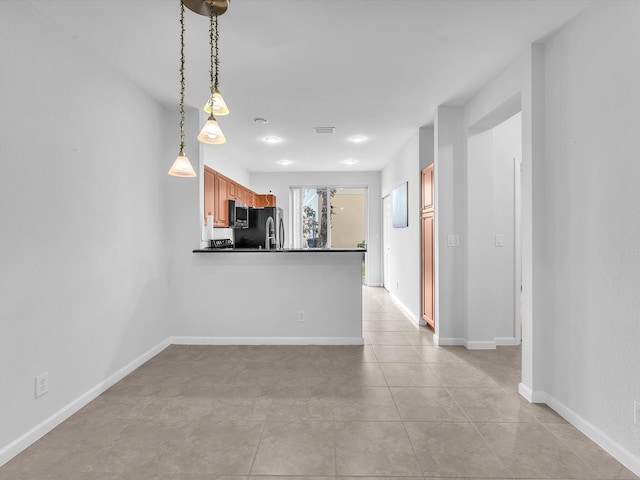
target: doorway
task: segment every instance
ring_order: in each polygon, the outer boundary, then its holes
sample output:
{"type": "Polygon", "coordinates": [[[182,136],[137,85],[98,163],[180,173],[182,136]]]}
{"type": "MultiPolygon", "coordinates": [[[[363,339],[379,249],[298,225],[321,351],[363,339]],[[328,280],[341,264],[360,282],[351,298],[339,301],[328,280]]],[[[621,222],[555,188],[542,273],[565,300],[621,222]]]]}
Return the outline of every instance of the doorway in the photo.
{"type": "Polygon", "coordinates": [[[383,209],[382,207],[383,215],[383,243],[382,247],[383,253],[383,286],[388,292],[390,289],[391,281],[389,269],[390,261],[390,238],[389,238],[391,226],[391,198],[389,194],[383,198],[383,209]]]}
{"type": "Polygon", "coordinates": [[[491,118],[496,124],[486,124],[469,129],[467,139],[468,162],[467,169],[466,271],[467,279],[467,338],[474,343],[473,348],[489,348],[501,345],[519,345],[521,341],[520,295],[521,291],[520,162],[515,159],[522,157],[521,113],[516,113],[506,118],[491,118]]]}

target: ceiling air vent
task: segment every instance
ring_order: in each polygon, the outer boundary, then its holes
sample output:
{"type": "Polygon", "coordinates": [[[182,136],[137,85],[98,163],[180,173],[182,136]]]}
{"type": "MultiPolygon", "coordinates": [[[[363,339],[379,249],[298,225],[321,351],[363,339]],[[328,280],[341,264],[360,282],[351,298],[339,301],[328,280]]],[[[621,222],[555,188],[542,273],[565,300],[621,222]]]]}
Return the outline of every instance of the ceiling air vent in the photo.
{"type": "Polygon", "coordinates": [[[314,127],[314,130],[316,134],[334,134],[335,132],[335,127],[314,127]]]}

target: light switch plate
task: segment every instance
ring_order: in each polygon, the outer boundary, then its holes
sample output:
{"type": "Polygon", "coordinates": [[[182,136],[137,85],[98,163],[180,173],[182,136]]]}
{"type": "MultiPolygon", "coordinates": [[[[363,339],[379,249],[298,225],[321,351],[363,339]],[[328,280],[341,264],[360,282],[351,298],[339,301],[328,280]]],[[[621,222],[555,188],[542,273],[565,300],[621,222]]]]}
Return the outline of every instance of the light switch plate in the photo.
{"type": "Polygon", "coordinates": [[[449,234],[447,238],[447,246],[452,247],[457,247],[459,244],[459,236],[456,234],[449,234]]]}
{"type": "Polygon", "coordinates": [[[496,234],[495,237],[495,246],[498,247],[503,247],[504,245],[504,234],[496,234]]]}

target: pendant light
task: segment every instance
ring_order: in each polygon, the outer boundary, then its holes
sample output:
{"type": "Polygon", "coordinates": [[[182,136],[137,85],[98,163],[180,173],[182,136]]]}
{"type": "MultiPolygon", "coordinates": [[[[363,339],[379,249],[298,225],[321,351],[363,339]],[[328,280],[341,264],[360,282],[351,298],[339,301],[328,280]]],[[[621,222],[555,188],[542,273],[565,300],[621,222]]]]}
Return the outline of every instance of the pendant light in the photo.
{"type": "Polygon", "coordinates": [[[218,16],[219,14],[214,11],[214,6],[211,4],[210,13],[210,37],[213,29],[214,41],[210,41],[210,54],[215,66],[215,78],[213,88],[209,99],[203,108],[206,113],[213,113],[220,116],[229,114],[228,108],[218,88],[219,51],[218,44],[219,37],[218,30],[218,16]],[[215,13],[215,25],[213,17],[215,13]],[[214,54],[214,45],[215,47],[215,57],[214,54]]]}
{"type": "Polygon", "coordinates": [[[178,156],[169,170],[168,174],[172,176],[183,177],[196,177],[196,174],[188,158],[184,152],[185,143],[184,140],[184,127],[185,117],[184,104],[185,82],[184,65],[185,67],[184,46],[184,4],[180,1],[181,8],[180,17],[180,23],[181,31],[180,38],[181,44],[180,57],[180,150],[178,156]]]}
{"type": "Polygon", "coordinates": [[[218,90],[218,67],[219,63],[218,50],[218,15],[214,13],[214,9],[210,7],[209,13],[210,21],[210,86],[211,96],[207,104],[209,107],[209,117],[197,138],[200,142],[208,144],[224,144],[226,139],[219,125],[214,116],[214,112],[224,115],[228,113],[227,107],[218,90]],[[214,52],[214,42],[215,44],[215,55],[214,52]],[[219,110],[225,113],[219,113],[218,110],[219,110]]]}

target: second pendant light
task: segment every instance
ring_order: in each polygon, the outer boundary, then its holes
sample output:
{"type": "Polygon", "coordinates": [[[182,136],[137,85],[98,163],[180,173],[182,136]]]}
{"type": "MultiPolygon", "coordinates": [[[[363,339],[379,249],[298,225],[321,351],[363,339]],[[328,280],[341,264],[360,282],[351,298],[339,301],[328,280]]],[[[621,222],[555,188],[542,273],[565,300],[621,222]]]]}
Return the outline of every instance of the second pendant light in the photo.
{"type": "Polygon", "coordinates": [[[218,89],[218,71],[219,63],[218,40],[218,18],[214,13],[214,9],[210,7],[210,87],[211,95],[204,109],[210,115],[197,137],[200,142],[208,144],[224,144],[226,139],[214,115],[227,115],[229,111],[223,98],[218,89]]]}

